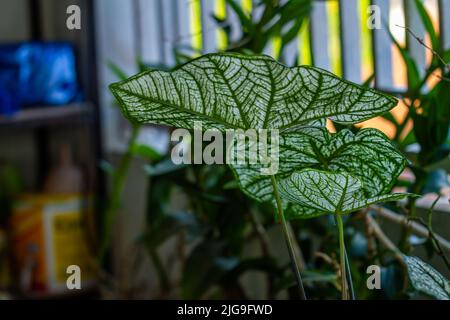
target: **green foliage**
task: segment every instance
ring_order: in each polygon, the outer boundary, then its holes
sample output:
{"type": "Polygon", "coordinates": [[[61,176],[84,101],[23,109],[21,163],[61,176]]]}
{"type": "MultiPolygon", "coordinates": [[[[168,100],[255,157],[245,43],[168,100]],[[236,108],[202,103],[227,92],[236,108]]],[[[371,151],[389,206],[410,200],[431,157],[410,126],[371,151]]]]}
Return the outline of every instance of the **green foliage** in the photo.
{"type": "MultiPolygon", "coordinates": [[[[447,157],[450,150],[447,144],[448,130],[450,123],[450,116],[448,107],[450,102],[448,92],[450,88],[450,81],[448,81],[449,71],[447,62],[450,61],[449,50],[444,50],[440,45],[438,31],[434,29],[431,18],[423,5],[420,1],[414,0],[415,4],[422,22],[431,41],[431,48],[423,48],[432,52],[433,58],[431,62],[427,67],[423,76],[420,76],[417,65],[410,55],[406,47],[403,47],[397,42],[392,34],[390,34],[391,39],[399,50],[406,66],[408,79],[408,90],[403,96],[405,102],[409,108],[407,117],[402,123],[398,123],[393,119],[385,118],[395,125],[397,133],[394,140],[403,148],[415,142],[419,143],[420,149],[417,159],[417,166],[427,167],[447,157]],[[442,69],[442,76],[432,90],[426,90],[427,83],[430,77],[436,77],[435,72],[442,69]],[[413,128],[409,135],[403,131],[408,120],[413,120],[413,128]]],[[[407,34],[418,39],[412,41],[424,42],[419,38],[414,34],[414,30],[406,29],[407,34]]]]}
{"type": "MultiPolygon", "coordinates": [[[[431,42],[431,48],[426,44],[423,39],[416,35],[414,29],[406,28],[405,31],[412,41],[416,41],[424,46],[424,50],[429,51],[433,56],[423,75],[419,74],[417,65],[410,55],[407,48],[399,45],[391,34],[392,41],[399,49],[407,70],[408,82],[408,87],[405,93],[401,94],[403,101],[408,108],[408,114],[403,121],[398,122],[392,117],[384,117],[395,126],[396,130],[394,141],[402,150],[409,151],[409,146],[416,144],[413,148],[419,151],[408,152],[410,160],[409,166],[415,176],[415,180],[408,185],[410,191],[419,195],[430,191],[429,186],[437,184],[433,181],[437,176],[432,173],[438,164],[442,164],[448,157],[450,150],[448,138],[450,122],[449,106],[450,102],[448,93],[450,88],[449,77],[450,73],[448,61],[450,61],[449,48],[443,48],[440,44],[438,31],[434,27],[430,16],[421,1],[415,0],[414,2],[425,30],[431,42]],[[430,80],[438,80],[434,87],[429,88],[430,80]],[[437,76],[437,72],[441,72],[441,76],[437,76]],[[408,126],[411,121],[413,126],[408,126]]],[[[412,248],[409,238],[410,232],[409,228],[404,228],[399,247],[404,253],[409,254],[412,248]]],[[[406,215],[411,218],[417,217],[416,199],[410,198],[406,207],[406,215]]],[[[441,190],[435,190],[438,194],[441,190]]]]}
{"type": "MultiPolygon", "coordinates": [[[[282,195],[297,207],[291,206],[292,217],[308,217],[331,213],[348,213],[378,202],[400,200],[405,194],[380,194],[388,191],[406,162],[384,136],[375,130],[366,130],[355,136],[351,131],[344,131],[333,138],[323,126],[327,117],[339,124],[351,124],[368,119],[391,109],[396,104],[396,100],[378,92],[343,80],[323,70],[312,67],[287,68],[266,56],[249,56],[238,54],[209,54],[187,63],[170,72],[150,70],[109,87],[118,100],[124,115],[134,123],[153,123],[164,124],[193,130],[195,121],[201,121],[204,129],[216,129],[224,132],[229,129],[277,129],[280,133],[280,158],[283,176],[301,167],[322,166],[327,170],[339,170],[339,174],[311,169],[292,174],[281,186],[282,195]],[[346,169],[362,178],[357,178],[345,172],[346,169]],[[363,188],[362,179],[368,183],[363,188]]],[[[255,169],[250,165],[233,168],[244,191],[258,201],[275,200],[298,283],[301,298],[305,297],[292,242],[274,177],[267,177],[256,174],[255,169]]],[[[188,298],[205,291],[202,282],[192,282],[194,278],[188,278],[187,287],[191,289],[185,294],[188,298]]],[[[339,215],[340,258],[345,288],[343,224],[339,215]]],[[[214,260],[208,259],[205,265],[215,277],[227,271],[220,269],[214,260]]],[[[343,291],[343,299],[348,295],[343,291]]],[[[204,247],[203,252],[210,252],[204,247]]]]}
{"type": "Polygon", "coordinates": [[[420,112],[411,111],[414,124],[414,133],[416,140],[421,146],[421,150],[418,157],[418,161],[420,165],[425,166],[432,164],[441,160],[449,154],[450,147],[446,144],[448,137],[450,122],[450,98],[448,93],[450,92],[450,81],[440,81],[430,92],[421,98],[420,112]]]}
{"type": "Polygon", "coordinates": [[[439,36],[435,29],[434,28],[432,20],[425,8],[424,3],[418,0],[414,0],[415,4],[416,7],[422,22],[429,36],[430,36],[432,47],[435,50],[440,51],[440,47],[439,36]]]}
{"type": "MultiPolygon", "coordinates": [[[[270,282],[276,283],[283,276],[285,267],[281,265],[266,252],[256,258],[242,258],[243,247],[249,239],[258,239],[257,233],[269,226],[272,216],[268,207],[256,204],[234,187],[224,190],[223,186],[233,180],[233,176],[226,166],[196,166],[190,165],[174,166],[169,156],[145,168],[151,180],[148,198],[148,228],[141,238],[156,265],[159,259],[155,252],[163,243],[177,235],[183,235],[179,245],[182,252],[186,246],[194,246],[185,258],[180,286],[182,298],[200,298],[211,292],[214,288],[220,288],[224,295],[230,298],[247,298],[246,294],[240,286],[238,279],[245,272],[252,270],[261,270],[267,273],[270,282]],[[177,212],[171,204],[174,198],[178,201],[185,199],[189,212],[177,212]]],[[[166,288],[174,285],[169,283],[161,286],[166,288]]],[[[267,296],[275,294],[273,287],[267,296]]],[[[158,274],[165,272],[163,268],[158,274]]],[[[165,279],[166,275],[158,278],[165,279]]]]}
{"type": "MultiPolygon", "coordinates": [[[[250,16],[246,14],[236,0],[226,0],[230,8],[237,16],[240,23],[237,27],[239,32],[243,31],[241,38],[229,43],[227,51],[254,53],[258,54],[262,52],[274,37],[278,37],[281,39],[280,54],[280,60],[285,61],[283,55],[283,50],[298,34],[301,27],[307,20],[312,7],[312,0],[300,0],[282,1],[262,0],[254,3],[254,7],[250,16]],[[258,17],[255,17],[255,12],[259,12],[258,17]]],[[[236,27],[228,23],[228,21],[216,17],[216,19],[229,38],[236,27]]],[[[287,62],[292,64],[292,61],[287,62]]]]}
{"type": "MultiPolygon", "coordinates": [[[[148,71],[111,86],[124,112],[137,128],[143,123],[158,123],[191,129],[195,120],[203,121],[204,129],[280,129],[280,167],[276,178],[283,200],[286,218],[291,219],[321,216],[316,219],[293,221],[295,240],[300,242],[308,270],[301,273],[308,292],[315,298],[336,298],[338,277],[315,257],[318,239],[321,252],[330,253],[331,264],[336,262],[333,255],[337,245],[333,225],[324,213],[349,213],[374,202],[396,200],[406,195],[388,194],[407,163],[405,158],[381,132],[373,130],[344,129],[349,125],[381,114],[398,128],[395,141],[402,149],[417,141],[422,147],[417,161],[412,164],[413,171],[421,178],[409,189],[417,194],[425,184],[427,172],[418,165],[428,165],[447,157],[446,137],[448,126],[448,97],[446,83],[442,82],[426,95],[422,89],[433,70],[444,67],[436,56],[423,78],[407,49],[396,43],[407,66],[409,88],[406,96],[411,105],[408,119],[413,119],[416,128],[404,138],[401,134],[407,122],[398,123],[387,111],[396,105],[396,100],[379,92],[347,82],[325,71],[311,67],[286,68],[269,57],[243,54],[260,53],[274,37],[280,37],[282,42],[279,60],[283,61],[283,47],[297,35],[309,12],[311,1],[301,0],[284,2],[264,0],[254,6],[262,11],[259,18],[248,14],[233,0],[228,3],[240,21],[241,38],[228,43],[227,51],[234,51],[242,54],[212,54],[192,60],[189,55],[177,54],[177,62],[188,62],[169,72],[167,66],[148,71]],[[323,125],[326,118],[333,120],[338,132],[332,135],[323,125]]],[[[140,239],[146,246],[157,269],[163,294],[172,291],[175,284],[171,283],[157,249],[175,235],[179,237],[179,247],[183,268],[180,290],[183,298],[220,297],[238,299],[248,297],[240,282],[240,277],[247,271],[263,271],[267,281],[267,297],[272,298],[282,290],[289,289],[289,297],[297,297],[292,288],[294,278],[287,265],[281,265],[268,248],[266,231],[273,227],[272,203],[274,191],[270,176],[261,175],[259,165],[208,166],[189,165],[175,166],[168,156],[155,155],[139,146],[131,146],[132,156],[143,156],[151,162],[144,168],[151,185],[148,198],[148,225],[145,233],[140,239]],[[250,239],[256,239],[262,251],[251,258],[244,257],[243,250],[250,239]],[[185,211],[172,210],[173,194],[177,195],[175,201],[186,201],[185,211]],[[190,245],[194,248],[186,254],[184,245],[190,245]]],[[[345,237],[352,239],[350,253],[353,259],[350,265],[359,297],[402,297],[401,268],[385,258],[390,254],[376,247],[375,256],[367,252],[367,243],[374,240],[362,237],[351,214],[345,218],[345,237]],[[390,274],[391,280],[383,278],[383,296],[367,290],[363,275],[368,264],[379,264],[380,260],[389,268],[383,268],[383,274],[390,274]],[[357,237],[364,239],[358,243],[358,255],[354,249],[357,237]]],[[[426,12],[419,7],[419,12],[436,51],[448,62],[450,50],[444,52],[436,46],[436,36],[426,12]]],[[[215,18],[230,39],[232,27],[227,21],[215,18]]],[[[344,230],[340,235],[342,263],[344,230]]]]}

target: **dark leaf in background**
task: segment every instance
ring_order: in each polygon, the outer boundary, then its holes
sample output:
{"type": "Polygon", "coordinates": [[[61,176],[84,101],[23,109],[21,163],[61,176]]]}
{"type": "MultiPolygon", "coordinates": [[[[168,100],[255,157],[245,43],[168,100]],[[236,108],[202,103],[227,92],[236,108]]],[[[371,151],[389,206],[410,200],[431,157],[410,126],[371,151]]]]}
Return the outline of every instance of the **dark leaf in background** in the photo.
{"type": "MultiPolygon", "coordinates": [[[[417,65],[411,56],[408,50],[402,46],[400,44],[393,35],[390,30],[389,24],[386,22],[384,22],[384,28],[388,33],[391,40],[397,48],[403,59],[405,63],[406,67],[408,84],[408,89],[412,91],[419,87],[421,83],[421,79],[419,71],[417,65]]],[[[398,25],[397,28],[401,28],[398,25]]]]}
{"type": "Polygon", "coordinates": [[[170,238],[177,234],[182,230],[190,229],[192,230],[198,227],[198,223],[193,215],[189,213],[181,212],[174,213],[170,213],[166,214],[158,219],[157,221],[150,225],[148,229],[139,240],[146,244],[150,248],[155,249],[166,241],[170,238]]]}
{"type": "Polygon", "coordinates": [[[433,22],[424,5],[422,1],[417,0],[413,0],[415,1],[415,5],[419,14],[421,20],[431,40],[432,48],[435,52],[439,52],[441,48],[438,34],[434,28],[433,22]]]}
{"type": "Polygon", "coordinates": [[[114,175],[115,171],[115,169],[113,165],[109,162],[105,160],[101,160],[99,164],[100,169],[109,176],[110,176],[114,175]]]}
{"type": "Polygon", "coordinates": [[[208,242],[203,242],[196,246],[186,262],[183,272],[183,276],[181,285],[182,297],[186,299],[196,299],[200,298],[209,290],[219,283],[220,279],[229,271],[236,267],[239,262],[238,258],[234,257],[226,257],[222,255],[224,246],[221,242],[210,241],[208,242]]]}
{"type": "Polygon", "coordinates": [[[434,163],[446,157],[450,149],[446,144],[448,137],[450,121],[450,95],[447,93],[450,92],[450,82],[445,81],[441,81],[424,97],[420,106],[420,113],[416,112],[413,114],[414,126],[414,132],[417,142],[421,145],[421,150],[419,154],[419,162],[424,166],[434,163]]]}
{"type": "Polygon", "coordinates": [[[170,158],[168,158],[154,165],[147,165],[144,167],[144,171],[150,176],[159,176],[180,171],[188,167],[187,166],[187,165],[182,164],[178,165],[173,162],[170,158]]]}

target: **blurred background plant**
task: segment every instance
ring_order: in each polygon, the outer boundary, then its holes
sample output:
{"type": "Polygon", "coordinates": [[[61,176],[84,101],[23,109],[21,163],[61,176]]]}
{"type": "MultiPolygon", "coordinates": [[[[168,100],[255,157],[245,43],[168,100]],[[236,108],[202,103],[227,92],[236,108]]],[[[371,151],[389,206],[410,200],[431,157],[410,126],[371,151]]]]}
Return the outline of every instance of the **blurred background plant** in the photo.
{"type": "MultiPolygon", "coordinates": [[[[409,156],[410,162],[409,166],[414,177],[411,181],[402,181],[407,187],[410,192],[421,194],[436,193],[439,197],[450,184],[445,169],[448,165],[447,161],[450,150],[449,139],[450,111],[450,90],[450,64],[450,49],[445,50],[440,44],[438,31],[433,24],[432,19],[421,1],[413,0],[419,14],[420,20],[425,29],[431,45],[426,44],[424,39],[417,36],[414,30],[404,26],[396,25],[397,28],[405,28],[407,34],[426,49],[431,56],[430,61],[424,70],[420,70],[418,66],[406,48],[399,44],[391,32],[390,35],[391,39],[397,48],[406,67],[407,81],[407,90],[398,97],[407,108],[407,114],[399,121],[390,114],[386,115],[385,119],[395,126],[395,134],[392,140],[409,156]]],[[[416,220],[432,231],[432,207],[439,201],[437,197],[428,213],[428,218],[426,222],[417,215],[417,199],[410,199],[407,205],[402,207],[402,213],[406,214],[409,219],[416,220]]],[[[407,254],[411,252],[415,240],[411,236],[411,228],[404,227],[399,245],[400,249],[407,254]]],[[[429,257],[440,250],[433,242],[432,236],[424,241],[429,257]]],[[[444,260],[448,269],[449,265],[444,255],[444,260]]]]}

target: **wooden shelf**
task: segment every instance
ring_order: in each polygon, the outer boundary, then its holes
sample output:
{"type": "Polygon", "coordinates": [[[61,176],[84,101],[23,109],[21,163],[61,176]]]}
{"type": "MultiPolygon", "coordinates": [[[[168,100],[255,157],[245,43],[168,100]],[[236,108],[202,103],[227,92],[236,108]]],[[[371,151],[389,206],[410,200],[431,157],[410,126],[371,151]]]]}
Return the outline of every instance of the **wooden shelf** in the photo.
{"type": "Polygon", "coordinates": [[[0,116],[0,128],[10,128],[19,127],[17,128],[30,127],[57,126],[62,125],[82,123],[90,121],[92,113],[92,107],[90,103],[76,103],[62,106],[40,106],[24,109],[11,116],[0,116]]]}

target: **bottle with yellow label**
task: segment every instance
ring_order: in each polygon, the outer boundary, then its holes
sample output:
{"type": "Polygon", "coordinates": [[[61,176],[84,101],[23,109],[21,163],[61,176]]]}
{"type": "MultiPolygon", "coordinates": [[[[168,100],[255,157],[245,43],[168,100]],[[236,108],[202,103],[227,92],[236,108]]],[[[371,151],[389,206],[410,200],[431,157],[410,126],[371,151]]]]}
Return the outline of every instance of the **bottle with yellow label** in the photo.
{"type": "Polygon", "coordinates": [[[44,192],[40,194],[21,195],[16,201],[11,219],[12,243],[16,259],[16,264],[19,268],[20,289],[27,295],[43,295],[68,293],[67,280],[70,275],[67,271],[68,267],[74,265],[78,266],[81,273],[81,289],[87,289],[93,286],[94,280],[94,273],[92,269],[92,256],[86,235],[86,216],[89,209],[86,199],[82,197],[82,174],[80,169],[74,164],[69,146],[63,146],[60,151],[58,162],[50,172],[44,184],[44,192]]]}

